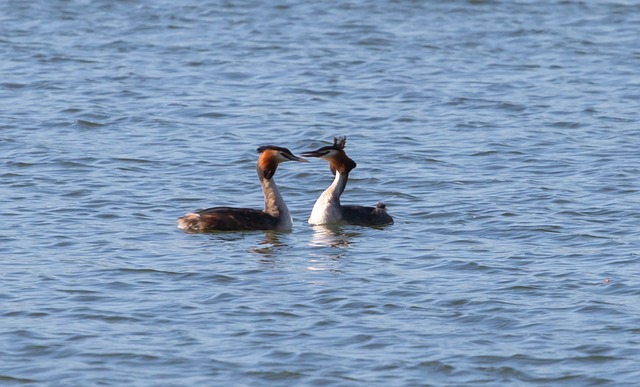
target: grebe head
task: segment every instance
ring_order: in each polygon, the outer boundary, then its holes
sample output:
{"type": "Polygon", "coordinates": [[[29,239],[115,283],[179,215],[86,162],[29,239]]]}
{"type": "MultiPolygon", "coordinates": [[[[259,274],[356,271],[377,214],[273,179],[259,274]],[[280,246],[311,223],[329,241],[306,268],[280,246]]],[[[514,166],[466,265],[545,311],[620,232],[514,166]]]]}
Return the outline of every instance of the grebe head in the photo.
{"type": "Polygon", "coordinates": [[[344,151],[344,149],[346,142],[346,136],[335,137],[333,145],[322,147],[314,151],[300,153],[306,157],[316,157],[324,159],[329,162],[331,171],[334,175],[338,171],[342,173],[348,173],[357,166],[356,162],[349,158],[344,151]]]}
{"type": "Polygon", "coordinates": [[[258,160],[257,168],[261,174],[261,176],[267,179],[271,179],[275,173],[277,168],[280,163],[289,161],[308,162],[307,160],[300,157],[295,156],[291,151],[286,148],[270,145],[258,147],[256,152],[260,153],[258,160]]]}

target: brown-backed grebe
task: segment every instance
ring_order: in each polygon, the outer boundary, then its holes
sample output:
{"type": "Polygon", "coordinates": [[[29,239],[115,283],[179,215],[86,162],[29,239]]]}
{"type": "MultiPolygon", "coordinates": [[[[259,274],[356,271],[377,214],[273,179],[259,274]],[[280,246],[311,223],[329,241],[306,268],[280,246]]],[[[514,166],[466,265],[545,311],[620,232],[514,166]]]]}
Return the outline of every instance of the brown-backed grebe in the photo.
{"type": "Polygon", "coordinates": [[[261,183],[264,197],[264,210],[243,208],[221,207],[210,208],[188,213],[177,220],[178,228],[188,232],[232,231],[237,230],[290,230],[292,226],[292,219],[289,211],[279,191],[273,178],[279,163],[290,161],[307,162],[305,159],[295,156],[286,148],[268,145],[257,148],[259,155],[256,169],[261,183]]]}
{"type": "Polygon", "coordinates": [[[305,157],[318,157],[328,161],[331,170],[335,177],[332,183],[321,195],[316,202],[311,213],[308,223],[312,225],[335,224],[350,224],[368,226],[375,226],[393,223],[393,219],[386,212],[384,203],[380,202],[374,207],[341,205],[340,198],[347,184],[349,172],[357,166],[356,162],[349,158],[344,151],[346,137],[336,137],[333,145],[322,147],[314,151],[301,153],[305,157]]]}

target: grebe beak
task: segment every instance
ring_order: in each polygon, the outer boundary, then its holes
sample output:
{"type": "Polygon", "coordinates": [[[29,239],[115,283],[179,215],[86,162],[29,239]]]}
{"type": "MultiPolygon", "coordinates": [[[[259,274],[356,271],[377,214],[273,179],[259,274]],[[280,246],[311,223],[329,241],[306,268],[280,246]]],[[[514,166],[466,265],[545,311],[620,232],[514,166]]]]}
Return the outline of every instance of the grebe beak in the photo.
{"type": "Polygon", "coordinates": [[[303,162],[309,162],[309,161],[301,157],[297,157],[297,156],[291,154],[286,156],[292,161],[303,162]]]}
{"type": "Polygon", "coordinates": [[[318,149],[318,150],[306,152],[302,152],[301,155],[305,157],[321,157],[327,154],[329,152],[323,149],[318,149]]]}

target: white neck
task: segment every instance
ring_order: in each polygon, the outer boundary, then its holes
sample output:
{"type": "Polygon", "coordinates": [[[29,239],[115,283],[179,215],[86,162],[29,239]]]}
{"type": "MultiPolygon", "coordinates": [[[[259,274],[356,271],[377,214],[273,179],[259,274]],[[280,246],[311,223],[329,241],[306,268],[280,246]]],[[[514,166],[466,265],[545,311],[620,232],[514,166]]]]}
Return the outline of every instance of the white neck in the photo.
{"type": "Polygon", "coordinates": [[[316,202],[311,213],[308,223],[312,225],[339,223],[342,219],[342,214],[340,202],[340,197],[345,187],[348,180],[348,173],[343,173],[336,171],[335,177],[332,183],[321,195],[316,202]]]}
{"type": "Polygon", "coordinates": [[[291,229],[292,225],[292,219],[289,211],[279,191],[274,179],[260,178],[264,197],[264,212],[275,217],[280,218],[280,222],[279,229],[291,229]]]}

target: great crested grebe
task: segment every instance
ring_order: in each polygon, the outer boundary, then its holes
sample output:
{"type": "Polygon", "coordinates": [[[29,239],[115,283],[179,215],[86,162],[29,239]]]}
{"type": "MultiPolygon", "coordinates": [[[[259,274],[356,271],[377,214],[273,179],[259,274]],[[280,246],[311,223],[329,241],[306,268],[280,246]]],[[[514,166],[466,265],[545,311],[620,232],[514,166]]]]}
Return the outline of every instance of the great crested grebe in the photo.
{"type": "Polygon", "coordinates": [[[256,168],[264,196],[264,210],[243,208],[221,207],[210,208],[188,213],[177,220],[178,228],[188,232],[228,231],[243,230],[290,230],[292,226],[292,219],[289,211],[279,191],[273,178],[279,163],[290,161],[307,162],[305,159],[295,156],[286,148],[268,145],[257,148],[259,155],[256,168]]]}
{"type": "Polygon", "coordinates": [[[340,197],[347,184],[349,172],[357,166],[356,162],[349,158],[344,151],[346,136],[334,138],[334,145],[322,147],[314,151],[301,153],[305,157],[318,157],[328,161],[331,170],[335,177],[332,183],[321,195],[316,202],[311,213],[308,223],[312,225],[335,224],[341,223],[368,226],[373,226],[389,224],[393,223],[393,219],[386,212],[384,203],[380,202],[374,207],[358,206],[349,205],[345,206],[340,204],[340,197]]]}

